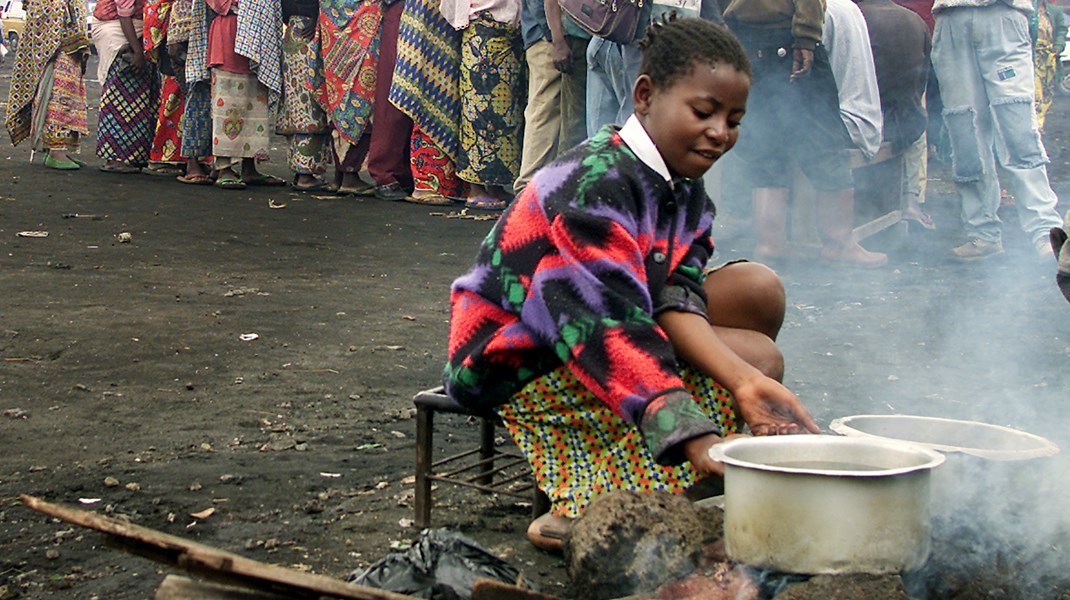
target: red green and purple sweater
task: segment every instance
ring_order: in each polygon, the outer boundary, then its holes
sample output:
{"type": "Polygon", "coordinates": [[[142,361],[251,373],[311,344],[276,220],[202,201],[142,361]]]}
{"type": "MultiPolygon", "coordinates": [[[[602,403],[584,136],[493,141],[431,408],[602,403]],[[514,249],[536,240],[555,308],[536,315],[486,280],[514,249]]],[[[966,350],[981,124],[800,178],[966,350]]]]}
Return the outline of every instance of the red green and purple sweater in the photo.
{"type": "MultiPolygon", "coordinates": [[[[662,463],[682,462],[678,442],[709,432],[720,433],[719,427],[702,413],[682,385],[673,348],[654,318],[666,309],[706,315],[706,298],[702,285],[704,269],[713,249],[710,232],[715,209],[700,180],[668,179],[636,156],[615,127],[608,127],[538,172],[483,241],[473,268],[452,284],[449,359],[444,375],[447,394],[467,407],[483,410],[504,403],[530,381],[566,364],[580,382],[625,420],[639,426],[652,453],[662,463]]],[[[655,148],[641,128],[642,143],[655,148]]]]}

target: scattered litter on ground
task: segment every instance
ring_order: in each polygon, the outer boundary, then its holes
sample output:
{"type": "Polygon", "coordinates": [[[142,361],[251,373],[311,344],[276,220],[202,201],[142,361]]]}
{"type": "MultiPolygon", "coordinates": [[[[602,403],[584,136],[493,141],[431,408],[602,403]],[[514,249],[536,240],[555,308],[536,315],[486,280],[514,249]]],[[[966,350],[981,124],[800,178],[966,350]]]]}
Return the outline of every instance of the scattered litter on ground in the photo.
{"type": "Polygon", "coordinates": [[[268,203],[269,209],[283,209],[287,207],[287,203],[277,203],[273,200],[269,199],[268,203]]]}
{"type": "Polygon", "coordinates": [[[239,340],[246,342],[255,340],[259,338],[259,335],[255,333],[244,333],[239,335],[239,340]]]}
{"type": "Polygon", "coordinates": [[[67,219],[80,219],[99,220],[103,220],[104,216],[92,214],[68,213],[62,214],[62,218],[67,219]]]}
{"type": "Polygon", "coordinates": [[[431,216],[437,216],[444,217],[448,219],[459,219],[479,221],[490,221],[499,219],[499,215],[493,214],[469,214],[467,208],[458,211],[442,212],[432,212],[428,214],[431,216]]]}
{"type": "Polygon", "coordinates": [[[215,514],[216,510],[213,506],[198,512],[190,513],[190,516],[196,519],[201,520],[205,520],[215,514]]]}
{"type": "Polygon", "coordinates": [[[89,505],[97,503],[101,501],[101,498],[79,498],[79,503],[85,505],[89,505]]]}
{"type": "Polygon", "coordinates": [[[121,232],[116,235],[116,237],[119,243],[128,243],[132,242],[133,237],[130,232],[121,232]]]}
{"type": "Polygon", "coordinates": [[[34,238],[45,238],[50,234],[46,231],[21,231],[17,233],[17,237],[34,238]]]}

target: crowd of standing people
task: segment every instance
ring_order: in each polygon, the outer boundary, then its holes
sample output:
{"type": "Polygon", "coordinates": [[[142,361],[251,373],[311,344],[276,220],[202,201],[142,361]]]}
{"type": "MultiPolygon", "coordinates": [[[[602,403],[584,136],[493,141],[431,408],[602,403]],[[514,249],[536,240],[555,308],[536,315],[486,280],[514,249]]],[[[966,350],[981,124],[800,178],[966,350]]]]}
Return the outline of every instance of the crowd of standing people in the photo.
{"type": "Polygon", "coordinates": [[[593,35],[562,11],[558,0],[101,0],[94,5],[90,41],[84,0],[28,1],[26,29],[16,53],[6,122],[13,144],[28,139],[49,169],[75,170],[85,166],[77,151],[87,131],[84,76],[91,48],[96,48],[101,97],[95,149],[106,173],[172,175],[185,184],[231,189],[290,185],[293,190],[368,196],[431,205],[463,203],[472,208],[504,210],[541,167],[609,124],[622,125],[632,113],[632,89],[640,67],[639,34],[668,13],[707,19],[729,29],[743,44],[754,67],[754,91],[738,151],[745,168],[726,176],[740,178],[751,191],[757,259],[788,260],[802,257],[788,237],[792,173],[801,169],[817,191],[817,222],[826,262],[873,267],[887,263],[887,256],[864,249],[850,236],[855,212],[850,152],[872,158],[884,144],[903,157],[903,216],[929,229],[936,226],[923,209],[929,148],[950,153],[967,239],[951,255],[969,261],[1002,253],[997,209],[1011,195],[1038,254],[1045,255],[1044,232],[1058,223],[1041,134],[1059,77],[1059,59],[1066,37],[1062,11],[1045,0],[807,0],[661,0],[641,6],[635,39],[618,43],[593,35]],[[273,133],[286,137],[290,181],[260,172],[273,133]]]}

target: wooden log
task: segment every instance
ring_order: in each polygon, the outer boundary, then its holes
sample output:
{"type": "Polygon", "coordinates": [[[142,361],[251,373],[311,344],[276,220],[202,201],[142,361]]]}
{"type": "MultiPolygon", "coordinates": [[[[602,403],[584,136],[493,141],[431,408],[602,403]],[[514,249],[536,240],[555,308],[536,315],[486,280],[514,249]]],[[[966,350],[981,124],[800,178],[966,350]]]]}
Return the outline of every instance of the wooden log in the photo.
{"type": "Polygon", "coordinates": [[[286,600],[285,596],[243,588],[239,588],[212,583],[195,581],[188,578],[173,574],[167,575],[157,590],[153,600],[286,600]]]}
{"type": "Polygon", "coordinates": [[[294,599],[338,598],[352,600],[412,600],[412,596],[385,591],[349,583],[325,576],[302,572],[254,560],[107,516],[48,502],[29,495],[20,495],[20,501],[31,509],[76,525],[104,533],[109,543],[125,551],[189,571],[209,579],[285,596],[294,599]]]}
{"type": "Polygon", "coordinates": [[[476,580],[472,592],[472,600],[559,600],[555,597],[547,595],[496,580],[480,578],[476,580]]]}

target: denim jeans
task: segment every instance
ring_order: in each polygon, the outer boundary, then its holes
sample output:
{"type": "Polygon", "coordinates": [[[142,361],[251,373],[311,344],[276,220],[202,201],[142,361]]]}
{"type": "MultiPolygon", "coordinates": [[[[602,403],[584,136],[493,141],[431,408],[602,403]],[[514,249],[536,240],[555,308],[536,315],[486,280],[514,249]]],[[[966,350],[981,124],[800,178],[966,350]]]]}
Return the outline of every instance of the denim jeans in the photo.
{"type": "Polygon", "coordinates": [[[1031,46],[1027,15],[1000,2],[987,6],[944,9],[937,13],[932,56],[944,104],[943,115],[950,136],[954,179],[962,201],[962,216],[968,237],[990,242],[1001,241],[1000,223],[997,213],[1000,201],[1000,184],[997,178],[996,156],[1010,177],[1005,186],[1015,197],[1022,227],[1034,241],[1047,238],[1049,228],[1060,225],[1061,220],[1055,210],[1057,199],[1049,184],[1046,169],[1048,159],[1040,138],[1033,107],[1035,88],[1031,46]]]}
{"type": "Polygon", "coordinates": [[[633,112],[632,89],[640,68],[641,55],[636,42],[623,46],[594,36],[589,43],[587,50],[587,136],[592,136],[605,125],[610,124],[622,125],[633,112]]]}

